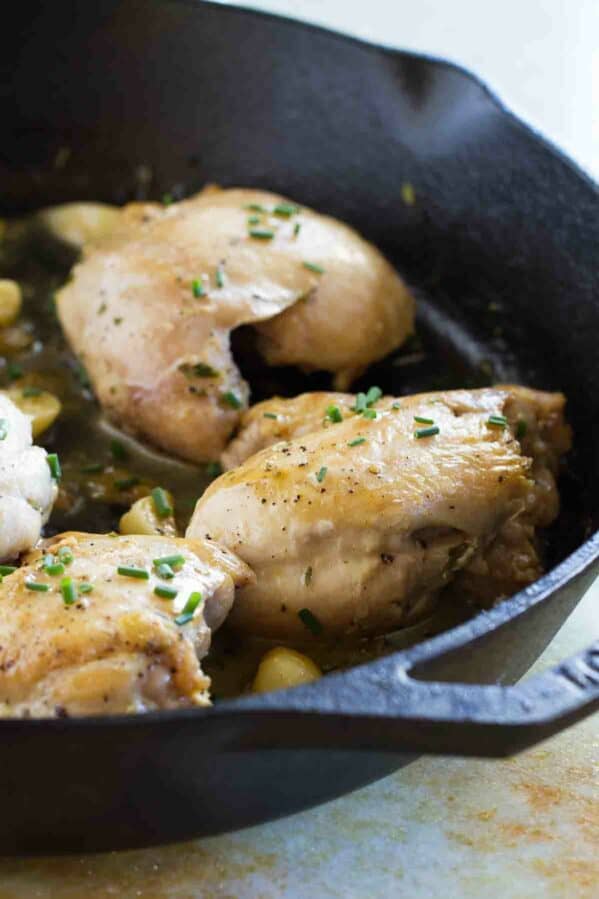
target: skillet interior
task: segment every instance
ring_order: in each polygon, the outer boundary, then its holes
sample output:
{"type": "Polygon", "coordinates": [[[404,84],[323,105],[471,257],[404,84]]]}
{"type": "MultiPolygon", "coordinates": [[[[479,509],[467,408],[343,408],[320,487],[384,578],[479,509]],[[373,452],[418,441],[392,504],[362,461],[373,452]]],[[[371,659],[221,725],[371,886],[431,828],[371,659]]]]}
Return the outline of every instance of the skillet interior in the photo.
{"type": "MultiPolygon", "coordinates": [[[[0,36],[1,111],[5,132],[0,150],[1,214],[18,213],[49,203],[82,198],[122,201],[135,196],[190,192],[206,181],[272,187],[351,222],[381,248],[421,293],[420,328],[430,352],[425,363],[404,367],[382,364],[368,379],[399,392],[484,381],[492,376],[565,391],[577,443],[562,490],[565,510],[549,538],[550,562],[564,558],[598,524],[599,382],[594,338],[599,329],[596,276],[599,266],[599,224],[596,189],[574,168],[506,113],[479,83],[454,66],[365,45],[298,24],[208,4],[133,2],[103,4],[101,12],[65,2],[43,9],[25,1],[15,11],[12,27],[0,36]],[[399,198],[403,181],[413,184],[417,201],[410,207],[399,198]],[[67,163],[57,167],[63,146],[71,150],[67,163]]],[[[166,720],[129,730],[125,723],[73,728],[67,752],[58,727],[32,730],[7,722],[4,764],[8,823],[2,833],[7,848],[103,847],[148,842],[250,823],[318,801],[379,776],[402,761],[398,756],[352,753],[259,752],[231,759],[225,733],[206,719],[198,732],[166,720]],[[43,742],[56,764],[56,785],[32,773],[43,742]],[[181,756],[192,753],[196,765],[180,763],[181,756]],[[40,825],[39,801],[49,816],[40,825]],[[214,809],[216,793],[225,805],[214,809]]],[[[513,629],[511,651],[493,666],[464,654],[451,673],[467,680],[517,677],[559,623],[551,615],[536,619],[533,653],[527,628],[513,629]]]]}

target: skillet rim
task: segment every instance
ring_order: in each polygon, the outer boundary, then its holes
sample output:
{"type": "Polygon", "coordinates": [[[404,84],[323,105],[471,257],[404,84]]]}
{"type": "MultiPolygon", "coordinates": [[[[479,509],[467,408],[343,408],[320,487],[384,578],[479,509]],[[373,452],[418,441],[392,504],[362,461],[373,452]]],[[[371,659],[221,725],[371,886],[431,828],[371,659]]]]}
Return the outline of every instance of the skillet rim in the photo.
{"type": "MultiPolygon", "coordinates": [[[[491,633],[524,614],[535,605],[549,601],[551,597],[599,562],[599,528],[568,556],[527,587],[501,602],[489,612],[480,611],[466,622],[411,647],[340,672],[334,672],[311,684],[265,694],[222,700],[210,707],[156,710],[145,712],[60,718],[0,718],[0,730],[16,730],[37,731],[41,726],[45,730],[58,731],[91,727],[138,727],[222,718],[228,714],[243,715],[272,711],[300,715],[317,712],[324,718],[325,710],[318,707],[318,697],[323,680],[340,684],[351,673],[364,669],[374,672],[385,663],[395,663],[398,668],[424,664],[456,650],[462,650],[486,633],[491,633]],[[282,697],[315,696],[315,703],[301,710],[294,700],[286,707],[282,697]],[[484,618],[491,626],[475,634],[484,618]],[[277,696],[276,708],[269,700],[269,696],[277,696]]],[[[326,35],[330,39],[397,57],[420,60],[436,68],[452,70],[474,83],[503,116],[522,134],[546,153],[566,166],[599,201],[599,183],[577,162],[549,138],[515,114],[478,75],[456,62],[432,55],[372,41],[322,25],[274,12],[210,0],[169,0],[167,5],[180,5],[196,11],[199,5],[211,8],[221,14],[243,15],[249,18],[275,21],[288,28],[326,35]]],[[[373,720],[390,717],[375,710],[371,716],[373,720]]],[[[349,721],[353,718],[351,713],[335,712],[349,721]]]]}

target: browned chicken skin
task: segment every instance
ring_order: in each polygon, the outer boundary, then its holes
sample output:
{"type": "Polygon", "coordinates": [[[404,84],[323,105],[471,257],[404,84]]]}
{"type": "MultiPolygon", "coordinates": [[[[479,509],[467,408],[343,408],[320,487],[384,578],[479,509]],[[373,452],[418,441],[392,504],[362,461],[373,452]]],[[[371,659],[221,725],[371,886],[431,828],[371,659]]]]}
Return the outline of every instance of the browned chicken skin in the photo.
{"type": "Polygon", "coordinates": [[[5,578],[0,587],[0,714],[15,717],[42,717],[118,713],[209,704],[210,679],[201,671],[200,660],[209,649],[211,632],[222,623],[232,605],[235,587],[248,581],[252,575],[241,561],[208,541],[141,536],[125,537],[71,533],[47,541],[44,549],[30,553],[22,567],[5,578]],[[172,555],[181,556],[182,564],[173,564],[174,574],[169,580],[160,575],[153,560],[172,555]],[[190,596],[199,593],[202,597],[189,620],[180,617],[190,596]],[[147,580],[117,573],[120,566],[148,571],[147,580]],[[64,574],[49,573],[43,561],[51,553],[54,564],[63,564],[64,574]],[[154,593],[156,587],[177,590],[176,598],[164,598],[154,593]],[[63,578],[69,577],[76,592],[70,605],[63,578]]]}
{"type": "Polygon", "coordinates": [[[214,482],[198,502],[187,536],[209,536],[234,551],[255,570],[256,582],[240,591],[229,620],[236,628],[279,638],[305,635],[306,608],[327,634],[381,633],[406,624],[433,607],[437,594],[461,572],[465,591],[483,566],[495,596],[535,578],[540,568],[534,544],[534,527],[547,525],[557,514],[558,498],[554,477],[560,455],[569,448],[569,430],[563,421],[564,396],[509,385],[475,390],[461,390],[379,400],[371,406],[377,413],[374,419],[351,411],[348,396],[317,395],[265,402],[246,414],[247,432],[242,431],[228,454],[230,459],[279,438],[281,427],[287,439],[259,452],[214,482]],[[302,437],[294,437],[294,411],[306,409],[317,429],[305,435],[303,414],[296,421],[302,437]],[[326,411],[332,403],[339,409],[344,420],[334,424],[326,411]],[[440,428],[438,433],[421,434],[427,427],[440,428]]]}
{"type": "Polygon", "coordinates": [[[330,370],[342,383],[401,344],[413,329],[413,300],[401,279],[377,250],[346,225],[265,191],[209,189],[190,199],[164,207],[154,204],[132,204],[124,209],[107,235],[83,247],[83,260],[75,267],[72,279],[57,295],[57,312],[68,339],[86,367],[103,408],[119,424],[169,452],[196,462],[217,460],[249,399],[249,389],[230,354],[230,332],[242,325],[252,325],[259,330],[259,346],[268,363],[330,370]]]}

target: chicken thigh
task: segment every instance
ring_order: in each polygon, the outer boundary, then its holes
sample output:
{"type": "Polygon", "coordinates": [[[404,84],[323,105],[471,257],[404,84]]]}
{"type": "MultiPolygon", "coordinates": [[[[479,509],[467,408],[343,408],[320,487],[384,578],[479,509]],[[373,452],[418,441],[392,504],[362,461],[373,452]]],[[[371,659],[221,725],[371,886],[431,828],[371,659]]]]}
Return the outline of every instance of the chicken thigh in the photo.
{"type": "Polygon", "coordinates": [[[130,204],[102,238],[84,244],[82,261],[75,267],[71,281],[57,294],[57,311],[68,340],[86,368],[102,406],[113,420],[163,449],[195,462],[217,460],[248,402],[249,390],[232,357],[229,332],[242,325],[260,326],[259,345],[269,365],[290,364],[333,371],[341,382],[401,344],[413,328],[413,300],[401,279],[378,251],[347,226],[264,191],[209,189],[188,200],[168,206],[130,204]]]}
{"type": "Polygon", "coordinates": [[[46,450],[32,445],[32,432],[30,419],[19,410],[7,396],[0,392],[0,561],[6,561],[33,547],[40,538],[41,528],[48,518],[57,494],[57,485],[48,464],[46,450]]]}
{"type": "Polygon", "coordinates": [[[0,714],[5,716],[34,717],[120,713],[209,704],[210,679],[202,673],[199,660],[208,652],[211,632],[222,623],[233,601],[235,587],[248,582],[252,574],[240,560],[209,541],[145,536],[127,537],[71,533],[47,541],[44,549],[31,553],[22,567],[5,577],[0,587],[0,714]]]}
{"type": "MultiPolygon", "coordinates": [[[[569,430],[563,421],[563,396],[509,386],[475,390],[459,390],[359,403],[363,411],[347,413],[347,397],[338,397],[336,404],[318,394],[313,406],[321,427],[298,438],[287,420],[289,439],[262,450],[216,480],[198,502],[187,536],[208,536],[231,549],[253,568],[257,581],[240,591],[228,621],[234,626],[253,633],[280,638],[301,638],[307,628],[332,636],[350,633],[383,633],[409,623],[433,607],[438,592],[474,559],[484,566],[486,550],[520,520],[529,540],[536,525],[545,525],[557,514],[558,498],[553,475],[560,454],[569,447],[569,430]],[[340,414],[327,412],[332,404],[340,414]]],[[[288,401],[290,408],[311,404],[307,398],[288,401]]],[[[283,415],[286,401],[277,400],[278,413],[283,415]]]]}

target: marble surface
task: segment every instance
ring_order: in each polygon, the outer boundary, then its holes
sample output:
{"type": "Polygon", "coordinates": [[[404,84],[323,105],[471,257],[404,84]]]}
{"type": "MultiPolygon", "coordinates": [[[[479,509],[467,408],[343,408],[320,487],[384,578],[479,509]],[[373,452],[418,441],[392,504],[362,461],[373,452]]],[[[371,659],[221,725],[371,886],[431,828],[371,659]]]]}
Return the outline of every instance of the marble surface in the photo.
{"type": "MultiPolygon", "coordinates": [[[[430,897],[439,892],[445,899],[480,899],[481,894],[497,899],[595,899],[599,891],[599,715],[511,760],[493,761],[425,758],[376,784],[317,809],[239,833],[150,850],[76,857],[0,860],[0,899],[77,899],[81,897],[144,897],[150,899],[362,899],[366,897],[430,897]]],[[[480,72],[512,108],[572,154],[590,172],[599,175],[599,103],[592,101],[599,75],[599,3],[595,0],[505,0],[500,4],[473,3],[469,0],[423,0],[409,4],[386,0],[265,0],[252,5],[317,21],[373,40],[444,55],[480,72]]],[[[560,660],[599,636],[599,586],[596,582],[537,664],[538,669],[560,660]]]]}
{"type": "MultiPolygon", "coordinates": [[[[428,898],[440,892],[444,899],[481,899],[596,899],[599,887],[599,715],[519,756],[501,761],[423,758],[372,786],[308,812],[234,834],[155,849],[77,857],[0,860],[0,899],[78,899],[82,897],[143,897],[147,899],[361,899],[428,898]]],[[[536,665],[537,670],[561,660],[599,636],[599,584],[594,585],[536,665]]]]}

